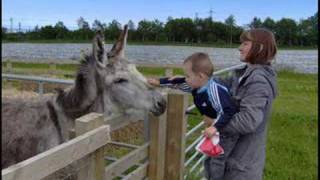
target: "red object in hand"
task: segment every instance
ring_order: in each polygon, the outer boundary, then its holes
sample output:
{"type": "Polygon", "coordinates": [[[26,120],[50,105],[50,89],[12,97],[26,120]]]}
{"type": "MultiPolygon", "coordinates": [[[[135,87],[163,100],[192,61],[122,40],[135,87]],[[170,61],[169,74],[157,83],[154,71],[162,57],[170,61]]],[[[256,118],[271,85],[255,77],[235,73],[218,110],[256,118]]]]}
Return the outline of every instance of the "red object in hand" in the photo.
{"type": "MultiPolygon", "coordinates": [[[[208,156],[215,157],[220,155],[224,153],[224,151],[222,147],[217,143],[213,143],[214,140],[207,137],[204,137],[196,147],[197,150],[204,154],[208,156]]],[[[215,138],[217,137],[212,137],[215,138]]]]}

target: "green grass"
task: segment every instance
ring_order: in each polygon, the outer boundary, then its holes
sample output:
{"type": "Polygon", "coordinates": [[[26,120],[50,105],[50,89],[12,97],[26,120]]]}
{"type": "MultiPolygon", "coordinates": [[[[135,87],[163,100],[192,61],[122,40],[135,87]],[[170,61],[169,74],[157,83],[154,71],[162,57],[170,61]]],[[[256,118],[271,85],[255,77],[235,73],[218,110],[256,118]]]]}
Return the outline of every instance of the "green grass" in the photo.
{"type": "MultiPolygon", "coordinates": [[[[296,180],[311,179],[318,179],[317,169],[318,149],[317,145],[318,135],[318,79],[317,74],[307,74],[295,73],[288,70],[278,72],[278,85],[279,95],[274,102],[272,110],[271,118],[268,125],[268,132],[266,162],[264,173],[264,179],[269,180],[298,179],[296,180]]],[[[145,76],[164,76],[164,69],[158,68],[138,68],[145,76]]],[[[45,65],[32,66],[32,68],[26,65],[17,64],[13,66],[24,70],[34,72],[35,69],[41,69],[44,71],[48,71],[45,65]]],[[[198,115],[189,115],[189,125],[188,129],[190,129],[199,123],[202,118],[198,115]]],[[[75,73],[74,71],[76,67],[74,65],[60,66],[56,67],[62,71],[75,73]]],[[[187,147],[201,132],[199,131],[192,136],[186,142],[187,147]]],[[[112,152],[117,156],[126,154],[128,150],[121,150],[112,152]]],[[[188,179],[193,180],[201,179],[191,173],[188,179]]],[[[174,69],[174,74],[182,74],[182,69],[174,69]]],[[[192,153],[187,153],[186,159],[192,155],[192,153]]],[[[192,111],[198,114],[196,110],[192,111]]],[[[190,97],[190,104],[192,100],[190,97]]]]}
{"type": "MultiPolygon", "coordinates": [[[[31,70],[36,69],[41,69],[45,71],[47,71],[50,65],[47,63],[32,63],[20,62],[14,61],[16,62],[11,62],[12,66],[12,68],[24,69],[28,70],[27,69],[31,70]]],[[[57,70],[72,71],[76,71],[76,70],[78,66],[77,64],[57,64],[56,67],[57,70]]],[[[7,62],[2,62],[2,67],[7,67],[7,62]]]]}
{"type": "Polygon", "coordinates": [[[279,95],[275,101],[273,106],[271,118],[268,130],[267,155],[265,173],[265,179],[317,179],[317,168],[318,150],[317,146],[318,132],[318,82],[317,75],[303,74],[294,73],[287,71],[283,71],[278,74],[279,95]]]}
{"type": "MultiPolygon", "coordinates": [[[[17,68],[30,69],[47,69],[49,68],[49,64],[45,63],[31,63],[19,62],[15,62],[13,63],[12,64],[13,68],[17,68]]],[[[7,66],[7,63],[6,62],[2,62],[2,66],[7,66]]]]}
{"type": "Polygon", "coordinates": [[[165,74],[165,69],[161,68],[149,68],[141,67],[137,67],[137,68],[140,72],[146,76],[153,76],[155,75],[160,76],[164,76],[165,74]]]}
{"type": "Polygon", "coordinates": [[[78,67],[78,65],[76,64],[59,64],[56,66],[57,70],[72,71],[76,71],[78,67]]]}

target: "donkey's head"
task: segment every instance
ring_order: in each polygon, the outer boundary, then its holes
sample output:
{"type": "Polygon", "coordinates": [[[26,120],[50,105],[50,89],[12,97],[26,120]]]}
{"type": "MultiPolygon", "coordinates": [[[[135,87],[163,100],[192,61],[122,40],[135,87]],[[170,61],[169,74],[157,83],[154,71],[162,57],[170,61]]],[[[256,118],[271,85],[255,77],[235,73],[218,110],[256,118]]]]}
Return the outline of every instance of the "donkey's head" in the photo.
{"type": "Polygon", "coordinates": [[[90,87],[82,87],[89,90],[83,94],[87,94],[90,100],[86,100],[88,104],[92,104],[90,107],[91,111],[102,112],[108,114],[116,112],[139,115],[143,112],[149,111],[150,112],[157,116],[163,114],[166,108],[166,102],[162,94],[148,85],[145,78],[136,68],[134,64],[129,64],[124,55],[124,51],[127,37],[128,29],[126,24],[117,42],[113,46],[111,50],[107,52],[104,45],[104,38],[103,33],[98,32],[93,41],[93,49],[91,54],[84,56],[77,78],[79,78],[79,74],[83,74],[81,79],[86,79],[87,83],[83,86],[92,86],[90,87]]]}

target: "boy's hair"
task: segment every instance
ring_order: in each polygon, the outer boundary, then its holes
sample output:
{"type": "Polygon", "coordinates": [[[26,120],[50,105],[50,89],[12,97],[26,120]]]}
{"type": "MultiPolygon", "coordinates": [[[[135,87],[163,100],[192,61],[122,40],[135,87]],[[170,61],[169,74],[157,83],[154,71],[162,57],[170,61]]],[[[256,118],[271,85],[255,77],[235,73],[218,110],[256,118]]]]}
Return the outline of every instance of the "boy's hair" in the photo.
{"type": "Polygon", "coordinates": [[[192,63],[191,64],[191,68],[194,73],[200,73],[200,72],[205,74],[209,77],[211,77],[213,73],[214,69],[213,65],[207,53],[198,52],[189,56],[184,60],[184,64],[188,62],[192,63]]]}
{"type": "Polygon", "coordinates": [[[275,39],[274,34],[270,31],[264,28],[255,28],[257,29],[253,29],[243,32],[240,37],[240,41],[242,42],[246,41],[250,41],[252,42],[252,46],[246,58],[246,61],[252,64],[266,64],[270,65],[277,52],[277,48],[275,39]]]}

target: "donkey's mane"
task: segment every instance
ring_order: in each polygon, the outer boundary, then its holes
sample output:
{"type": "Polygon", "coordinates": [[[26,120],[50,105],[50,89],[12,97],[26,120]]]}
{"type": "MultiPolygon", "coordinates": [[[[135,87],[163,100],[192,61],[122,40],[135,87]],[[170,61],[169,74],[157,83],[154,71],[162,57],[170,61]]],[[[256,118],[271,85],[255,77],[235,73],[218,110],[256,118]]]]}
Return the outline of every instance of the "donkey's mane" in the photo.
{"type": "Polygon", "coordinates": [[[80,62],[80,64],[76,75],[75,82],[74,86],[70,89],[69,90],[57,89],[58,94],[56,100],[57,103],[62,106],[66,113],[72,117],[76,116],[75,115],[74,113],[79,111],[84,112],[80,114],[84,114],[89,111],[90,107],[93,104],[94,100],[93,98],[92,102],[87,102],[88,105],[85,107],[80,107],[83,103],[89,92],[88,91],[86,86],[88,85],[88,81],[90,81],[90,77],[94,77],[96,81],[91,81],[91,85],[96,85],[96,92],[93,92],[98,96],[103,93],[102,92],[103,90],[100,83],[95,83],[98,79],[99,77],[94,70],[93,66],[97,65],[96,64],[93,58],[94,58],[92,54],[89,55],[85,55],[83,59],[80,62]],[[93,76],[91,75],[94,74],[93,76]]]}

